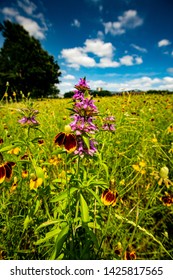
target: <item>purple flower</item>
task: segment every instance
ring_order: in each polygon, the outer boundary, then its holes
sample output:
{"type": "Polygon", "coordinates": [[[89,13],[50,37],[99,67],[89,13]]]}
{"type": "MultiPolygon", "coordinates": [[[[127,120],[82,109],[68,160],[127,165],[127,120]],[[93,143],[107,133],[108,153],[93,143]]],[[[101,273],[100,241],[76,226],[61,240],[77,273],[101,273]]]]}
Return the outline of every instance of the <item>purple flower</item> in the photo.
{"type": "Polygon", "coordinates": [[[78,84],[76,85],[75,86],[76,90],[77,88],[78,90],[83,92],[90,89],[90,88],[86,82],[86,78],[80,78],[80,80],[78,84]]]}
{"type": "Polygon", "coordinates": [[[90,138],[90,135],[95,133],[98,129],[96,125],[93,123],[94,117],[98,112],[97,108],[95,105],[91,95],[89,93],[90,88],[89,87],[87,83],[85,78],[81,78],[79,82],[75,87],[77,90],[74,91],[73,101],[74,100],[75,101],[73,107],[74,115],[70,117],[74,120],[70,123],[71,128],[76,134],[77,145],[77,149],[73,152],[76,154],[83,156],[86,154],[92,156],[97,150],[95,145],[98,143],[94,140],[90,138]],[[82,136],[85,136],[85,140],[86,138],[88,139],[84,142],[82,136]],[[90,144],[88,149],[88,145],[86,145],[86,141],[90,144]]]}
{"type": "Polygon", "coordinates": [[[84,100],[84,94],[81,92],[77,90],[73,92],[75,92],[75,93],[72,98],[78,100],[82,100],[80,101],[84,100]]]}
{"type": "Polygon", "coordinates": [[[91,139],[89,141],[90,148],[88,150],[88,148],[81,137],[78,137],[77,140],[77,148],[74,152],[74,153],[79,155],[80,156],[88,155],[93,156],[97,151],[96,145],[98,144],[95,140],[91,139]]]}
{"type": "Polygon", "coordinates": [[[103,130],[108,131],[115,131],[115,127],[114,124],[105,123],[102,127],[103,130]]]}
{"type": "Polygon", "coordinates": [[[91,117],[86,118],[82,116],[75,114],[77,115],[75,115],[71,117],[75,120],[70,124],[72,130],[75,131],[76,131],[76,135],[81,135],[83,133],[89,133],[93,134],[94,132],[98,130],[96,126],[92,121],[93,121],[93,118],[91,117]]]}
{"type": "Polygon", "coordinates": [[[106,117],[105,116],[104,121],[113,121],[114,122],[115,121],[115,117],[113,116],[108,116],[110,117],[106,117]]]}
{"type": "Polygon", "coordinates": [[[83,100],[75,103],[74,107],[74,111],[80,115],[83,116],[93,116],[93,115],[98,113],[97,107],[94,105],[94,101],[92,99],[84,98],[83,100]]]}
{"type": "Polygon", "coordinates": [[[21,123],[23,125],[39,125],[39,123],[35,118],[35,116],[29,117],[24,116],[24,117],[17,122],[21,123]]]}

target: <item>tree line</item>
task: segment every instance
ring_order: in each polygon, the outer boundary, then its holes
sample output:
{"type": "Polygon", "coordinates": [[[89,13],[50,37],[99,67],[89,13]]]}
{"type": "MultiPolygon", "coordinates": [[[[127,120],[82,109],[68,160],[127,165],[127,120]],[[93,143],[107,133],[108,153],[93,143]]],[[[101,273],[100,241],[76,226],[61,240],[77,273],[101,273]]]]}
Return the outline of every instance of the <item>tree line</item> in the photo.
{"type": "Polygon", "coordinates": [[[7,83],[10,85],[8,89],[8,94],[12,95],[14,91],[19,97],[21,92],[26,96],[29,92],[32,97],[46,97],[49,95],[57,95],[59,92],[55,84],[59,83],[59,78],[61,74],[59,64],[53,59],[55,58],[47,53],[41,46],[40,42],[32,36],[20,25],[16,23],[13,23],[7,20],[0,24],[0,31],[5,39],[2,47],[0,50],[0,98],[1,100],[6,90],[7,83]]]}

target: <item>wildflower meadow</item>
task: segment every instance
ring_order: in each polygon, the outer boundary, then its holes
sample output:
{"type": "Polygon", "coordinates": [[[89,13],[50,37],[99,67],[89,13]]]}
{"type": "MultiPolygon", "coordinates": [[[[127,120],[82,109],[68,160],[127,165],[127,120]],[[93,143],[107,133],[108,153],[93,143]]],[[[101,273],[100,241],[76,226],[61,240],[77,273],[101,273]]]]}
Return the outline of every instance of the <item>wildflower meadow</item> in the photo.
{"type": "Polygon", "coordinates": [[[20,92],[23,101],[17,102],[16,92],[9,98],[8,89],[0,103],[0,259],[11,260],[145,260],[156,260],[173,259],[173,94],[147,94],[143,93],[136,95],[129,94],[115,95],[111,97],[93,97],[87,79],[82,77],[74,87],[74,94],[72,99],[52,99],[34,100],[20,92]]]}

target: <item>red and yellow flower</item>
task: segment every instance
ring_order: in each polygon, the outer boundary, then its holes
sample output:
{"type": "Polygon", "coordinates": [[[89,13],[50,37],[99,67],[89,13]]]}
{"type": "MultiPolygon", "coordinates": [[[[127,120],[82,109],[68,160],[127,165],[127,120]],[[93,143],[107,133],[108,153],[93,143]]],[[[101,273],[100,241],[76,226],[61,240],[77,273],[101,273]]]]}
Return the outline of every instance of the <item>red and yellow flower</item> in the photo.
{"type": "Polygon", "coordinates": [[[9,181],[10,181],[12,177],[13,171],[12,169],[15,164],[14,162],[4,162],[6,163],[1,163],[0,166],[0,184],[4,182],[4,180],[8,182],[9,181]]]}
{"type": "Polygon", "coordinates": [[[109,189],[106,189],[102,194],[101,198],[101,202],[106,206],[112,205],[110,206],[115,206],[117,199],[118,195],[117,192],[114,192],[109,189]]]}

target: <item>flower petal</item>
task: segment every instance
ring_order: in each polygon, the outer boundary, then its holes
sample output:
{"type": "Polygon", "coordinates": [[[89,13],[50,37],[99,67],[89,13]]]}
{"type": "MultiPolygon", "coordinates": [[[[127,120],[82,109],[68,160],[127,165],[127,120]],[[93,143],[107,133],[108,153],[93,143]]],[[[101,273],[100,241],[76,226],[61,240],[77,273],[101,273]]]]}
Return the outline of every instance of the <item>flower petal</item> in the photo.
{"type": "Polygon", "coordinates": [[[63,146],[65,137],[66,136],[65,133],[61,132],[59,134],[55,136],[54,141],[55,144],[59,146],[63,146]]]}
{"type": "Polygon", "coordinates": [[[4,164],[0,165],[0,183],[4,183],[3,182],[5,179],[6,175],[6,171],[4,167],[4,164]]]}
{"type": "Polygon", "coordinates": [[[64,141],[64,145],[65,149],[69,152],[72,152],[76,149],[77,145],[76,139],[74,135],[72,134],[67,134],[65,137],[64,141]]]}
{"type": "Polygon", "coordinates": [[[7,161],[4,165],[4,167],[6,171],[6,181],[10,181],[12,177],[12,167],[10,163],[8,162],[7,161]]]}

